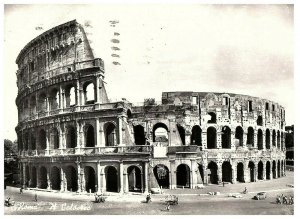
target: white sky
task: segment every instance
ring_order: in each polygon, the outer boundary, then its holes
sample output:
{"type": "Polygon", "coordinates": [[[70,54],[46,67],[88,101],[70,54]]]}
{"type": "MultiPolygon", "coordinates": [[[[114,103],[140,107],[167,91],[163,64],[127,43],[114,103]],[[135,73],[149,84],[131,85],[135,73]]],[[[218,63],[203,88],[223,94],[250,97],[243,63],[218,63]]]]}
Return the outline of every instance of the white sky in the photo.
{"type": "Polygon", "coordinates": [[[199,5],[195,4],[135,5],[10,5],[5,8],[4,15],[4,91],[3,100],[6,105],[3,109],[4,117],[4,137],[12,140],[16,139],[15,128],[17,124],[17,109],[15,103],[17,92],[15,73],[17,69],[15,62],[17,56],[22,48],[32,39],[48,29],[68,21],[75,19],[83,25],[88,20],[93,27],[85,28],[96,55],[105,61],[106,88],[110,99],[115,100],[124,97],[133,102],[142,102],[144,98],[153,97],[160,101],[162,91],[197,91],[202,92],[209,91],[238,93],[261,97],[277,102],[285,107],[287,124],[294,124],[294,87],[293,52],[294,48],[293,29],[293,8],[285,5],[199,5]],[[120,33],[120,59],[112,58],[111,41],[114,30],[120,33]],[[115,28],[110,27],[109,20],[120,20],[115,28]],[[113,60],[121,62],[120,66],[111,65],[113,60]],[[41,32],[34,29],[39,25],[45,29],[41,32]]]}

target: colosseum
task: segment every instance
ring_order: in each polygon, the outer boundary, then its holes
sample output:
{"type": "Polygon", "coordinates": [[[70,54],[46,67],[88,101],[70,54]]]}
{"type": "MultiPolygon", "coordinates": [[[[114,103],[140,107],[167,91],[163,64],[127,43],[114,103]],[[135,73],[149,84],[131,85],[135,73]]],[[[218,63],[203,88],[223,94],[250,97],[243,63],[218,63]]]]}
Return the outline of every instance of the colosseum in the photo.
{"type": "Polygon", "coordinates": [[[194,92],[163,92],[161,102],[151,98],[145,99],[142,104],[133,104],[125,99],[117,102],[109,102],[104,83],[105,72],[103,59],[94,56],[83,26],[74,20],[50,29],[32,40],[22,49],[15,62],[18,66],[17,75],[18,94],[16,100],[18,111],[18,124],[16,128],[18,139],[20,177],[22,185],[28,188],[82,193],[99,191],[120,193],[135,192],[147,192],[154,188],[164,188],[168,189],[185,188],[195,189],[205,185],[216,184],[224,182],[235,183],[256,182],[285,176],[285,109],[273,101],[250,96],[230,93],[194,92]]]}

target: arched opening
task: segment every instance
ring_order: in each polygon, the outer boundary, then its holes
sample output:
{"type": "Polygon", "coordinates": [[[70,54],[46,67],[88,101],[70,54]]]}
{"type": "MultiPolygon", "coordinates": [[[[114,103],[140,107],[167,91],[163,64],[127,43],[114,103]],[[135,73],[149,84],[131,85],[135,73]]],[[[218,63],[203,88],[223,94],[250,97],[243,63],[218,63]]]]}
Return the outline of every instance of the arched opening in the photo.
{"type": "Polygon", "coordinates": [[[87,125],[86,127],[86,131],[85,135],[86,145],[84,146],[89,147],[95,147],[95,140],[94,127],[91,125],[87,125]]]}
{"type": "Polygon", "coordinates": [[[280,169],[281,169],[280,161],[278,159],[277,164],[277,176],[278,178],[281,177],[281,173],[280,169]]]}
{"type": "Polygon", "coordinates": [[[181,164],[177,167],[176,174],[177,187],[181,187],[190,188],[190,169],[188,165],[184,164],[181,164]]]}
{"type": "Polygon", "coordinates": [[[262,126],[263,124],[263,120],[262,116],[258,116],[257,120],[257,124],[258,126],[262,126]]]}
{"type": "Polygon", "coordinates": [[[107,168],[106,166],[105,176],[106,174],[106,191],[111,192],[118,192],[118,179],[117,170],[116,168],[112,166],[108,166],[107,168]]]}
{"type": "Polygon", "coordinates": [[[264,172],[263,168],[263,164],[261,160],[258,164],[258,177],[257,175],[258,179],[259,180],[263,180],[263,170],[264,172]]]}
{"type": "Polygon", "coordinates": [[[275,147],[276,146],[275,141],[276,143],[276,132],[277,131],[273,130],[272,135],[272,146],[275,147]]]}
{"type": "Polygon", "coordinates": [[[243,146],[243,137],[244,133],[242,127],[239,126],[237,127],[236,128],[235,134],[236,144],[234,145],[239,146],[243,146]]]}
{"type": "Polygon", "coordinates": [[[26,150],[30,149],[28,148],[29,146],[29,133],[26,131],[24,134],[24,149],[26,150]]]}
{"type": "Polygon", "coordinates": [[[266,179],[269,180],[270,180],[271,168],[270,162],[268,160],[266,163],[266,179]]]}
{"type": "Polygon", "coordinates": [[[69,126],[67,129],[66,145],[67,148],[75,148],[77,143],[76,136],[76,131],[74,127],[73,126],[69,126]]]}
{"type": "Polygon", "coordinates": [[[95,93],[94,84],[91,82],[87,82],[89,83],[84,84],[83,88],[85,101],[85,104],[94,104],[95,102],[95,93]]]}
{"type": "Polygon", "coordinates": [[[31,150],[36,150],[36,141],[35,134],[36,133],[32,132],[31,131],[30,136],[31,150]]]}
{"type": "Polygon", "coordinates": [[[226,149],[230,149],[231,147],[231,130],[228,126],[224,126],[223,128],[222,126],[222,148],[226,149]]]}
{"type": "Polygon", "coordinates": [[[194,125],[192,129],[191,140],[191,145],[203,146],[202,145],[202,131],[199,125],[195,125],[195,127],[194,125]]]}
{"type": "Polygon", "coordinates": [[[210,149],[215,149],[217,144],[216,133],[216,129],[213,127],[209,127],[207,130],[207,148],[210,149]]]}
{"type": "Polygon", "coordinates": [[[249,161],[248,168],[249,168],[250,178],[250,182],[254,182],[255,180],[255,164],[251,161],[249,161]]]}
{"type": "Polygon", "coordinates": [[[50,148],[53,149],[58,149],[59,147],[59,134],[57,129],[55,128],[54,127],[51,131],[50,136],[50,148]]]}
{"type": "Polygon", "coordinates": [[[105,145],[108,146],[115,146],[117,145],[116,134],[116,126],[112,123],[108,123],[106,124],[105,125],[105,145]]]}
{"type": "Polygon", "coordinates": [[[222,182],[232,182],[232,167],[230,163],[231,162],[226,161],[224,163],[223,161],[222,168],[222,182]]]}
{"type": "Polygon", "coordinates": [[[50,99],[49,97],[50,102],[49,100],[50,104],[50,109],[53,110],[58,109],[59,107],[59,91],[57,89],[53,89],[50,93],[50,99]]]}
{"type": "Polygon", "coordinates": [[[244,166],[242,162],[239,162],[237,165],[237,181],[240,182],[245,182],[244,177],[244,166]]]}
{"type": "Polygon", "coordinates": [[[40,185],[39,183],[40,187],[39,188],[43,189],[47,189],[48,184],[47,179],[47,171],[46,167],[42,166],[40,169],[40,178],[39,176],[40,185]]]}
{"type": "Polygon", "coordinates": [[[39,96],[38,101],[38,105],[39,103],[38,108],[39,112],[43,112],[47,111],[46,95],[45,93],[41,93],[39,96]]]}
{"type": "Polygon", "coordinates": [[[247,139],[247,145],[253,147],[254,145],[254,131],[252,127],[250,127],[248,128],[247,139]]]}
{"type": "Polygon", "coordinates": [[[40,149],[45,150],[46,148],[46,140],[47,142],[46,137],[46,131],[42,129],[41,129],[39,133],[39,147],[40,149]]]}
{"type": "Polygon", "coordinates": [[[137,145],[145,145],[146,143],[145,134],[144,127],[141,125],[135,125],[137,126],[133,126],[134,132],[134,137],[136,146],[137,145]]]}
{"type": "Polygon", "coordinates": [[[129,166],[127,170],[128,178],[128,183],[129,191],[132,192],[142,192],[142,184],[141,171],[138,167],[134,166],[129,166]]]}
{"type": "Polygon", "coordinates": [[[185,145],[185,130],[182,126],[177,124],[177,128],[179,133],[182,144],[183,145],[185,145]]]}
{"type": "Polygon", "coordinates": [[[72,166],[67,166],[65,170],[67,182],[67,190],[69,191],[76,192],[78,190],[78,186],[77,182],[78,180],[77,173],[76,169],[72,166]]]}
{"type": "Polygon", "coordinates": [[[31,187],[36,188],[37,186],[37,174],[36,167],[32,167],[32,171],[31,180],[32,178],[31,183],[31,187]]]}
{"type": "Polygon", "coordinates": [[[277,131],[277,149],[281,150],[280,149],[280,133],[281,132],[277,131]]]}
{"type": "Polygon", "coordinates": [[[130,109],[128,109],[127,112],[127,119],[131,119],[132,117],[132,113],[130,109]]]}
{"type": "Polygon", "coordinates": [[[207,123],[216,123],[216,114],[212,112],[208,112],[208,115],[210,115],[210,120],[207,121],[207,123]]]}
{"type": "Polygon", "coordinates": [[[218,176],[217,172],[218,168],[217,164],[214,162],[212,161],[209,163],[207,168],[209,169],[208,174],[208,178],[209,182],[208,183],[214,184],[218,184],[218,176]]]}
{"type": "Polygon", "coordinates": [[[268,129],[266,129],[266,149],[270,149],[270,130],[268,129]]]}
{"type": "Polygon", "coordinates": [[[28,186],[29,186],[30,178],[29,166],[27,164],[25,168],[25,175],[26,173],[25,177],[26,175],[25,180],[25,185],[28,186]]]}
{"type": "Polygon", "coordinates": [[[69,85],[71,86],[66,87],[65,94],[66,107],[70,107],[76,105],[76,91],[74,86],[73,85],[69,85]]]}
{"type": "Polygon", "coordinates": [[[51,182],[52,190],[60,190],[61,188],[61,180],[60,169],[58,167],[54,166],[53,166],[51,170],[51,182]]]}
{"type": "Polygon", "coordinates": [[[30,114],[31,116],[35,115],[37,111],[36,108],[36,97],[35,96],[31,96],[30,101],[30,114]]]}
{"type": "Polygon", "coordinates": [[[88,192],[94,193],[96,190],[96,176],[94,168],[90,167],[91,166],[87,166],[84,168],[85,178],[85,190],[88,192]]]}
{"type": "Polygon", "coordinates": [[[163,123],[156,123],[153,127],[153,142],[158,142],[165,146],[169,145],[168,144],[168,130],[167,126],[163,123]]]}
{"type": "Polygon", "coordinates": [[[257,136],[257,142],[258,150],[263,150],[263,133],[261,129],[258,129],[257,136]]]}
{"type": "Polygon", "coordinates": [[[165,189],[169,189],[169,169],[164,165],[159,164],[155,166],[153,170],[154,174],[155,177],[157,181],[159,186],[165,189]]]}
{"type": "Polygon", "coordinates": [[[277,161],[273,160],[272,167],[272,171],[273,179],[277,178],[276,177],[276,162],[277,161]]]}

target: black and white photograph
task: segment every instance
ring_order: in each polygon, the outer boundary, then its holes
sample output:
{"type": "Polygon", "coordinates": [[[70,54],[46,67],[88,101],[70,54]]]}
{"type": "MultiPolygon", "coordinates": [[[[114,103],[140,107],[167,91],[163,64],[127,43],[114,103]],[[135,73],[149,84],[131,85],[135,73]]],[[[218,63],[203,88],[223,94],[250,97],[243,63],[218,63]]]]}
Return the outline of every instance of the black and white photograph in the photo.
{"type": "Polygon", "coordinates": [[[4,145],[3,156],[3,215],[160,215],[294,215],[294,126],[296,122],[296,86],[294,74],[296,43],[294,23],[296,4],[292,1],[270,2],[242,1],[238,3],[193,1],[189,2],[153,1],[138,2],[104,1],[70,2],[48,1],[29,3],[4,1],[3,12],[1,100],[1,139],[4,145]]]}

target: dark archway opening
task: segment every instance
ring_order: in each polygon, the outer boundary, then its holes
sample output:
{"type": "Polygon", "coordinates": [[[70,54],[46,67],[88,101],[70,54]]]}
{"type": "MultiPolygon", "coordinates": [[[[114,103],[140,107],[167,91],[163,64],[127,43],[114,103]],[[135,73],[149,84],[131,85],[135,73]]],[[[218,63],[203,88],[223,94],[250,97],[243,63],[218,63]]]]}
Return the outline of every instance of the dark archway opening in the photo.
{"type": "Polygon", "coordinates": [[[238,163],[237,168],[237,181],[240,182],[245,182],[244,177],[244,167],[243,163],[239,162],[241,163],[238,163]]]}
{"type": "Polygon", "coordinates": [[[231,130],[228,126],[224,126],[222,129],[222,148],[226,149],[230,149],[231,147],[231,130]]]}
{"type": "Polygon", "coordinates": [[[142,181],[141,176],[142,178],[141,171],[138,167],[134,166],[131,166],[127,168],[128,180],[129,191],[132,192],[142,192],[142,181]]]}
{"type": "Polygon", "coordinates": [[[218,184],[218,176],[217,172],[218,168],[217,164],[215,162],[211,161],[208,165],[208,167],[207,167],[209,171],[208,172],[208,177],[209,181],[208,183],[214,184],[218,184]]]}
{"type": "Polygon", "coordinates": [[[248,165],[248,166],[250,173],[250,182],[254,182],[255,180],[255,166],[253,162],[251,160],[248,165]]]}
{"type": "Polygon", "coordinates": [[[247,145],[253,147],[254,145],[254,131],[252,127],[250,127],[248,128],[247,139],[247,145]]]}
{"type": "Polygon", "coordinates": [[[280,166],[280,162],[278,159],[277,166],[277,176],[278,178],[281,177],[281,173],[280,168],[281,164],[280,166]]]}
{"type": "Polygon", "coordinates": [[[258,150],[263,150],[263,133],[261,129],[259,129],[257,135],[257,142],[258,150]]]}
{"type": "Polygon", "coordinates": [[[177,124],[177,128],[179,133],[182,144],[183,145],[185,145],[185,130],[182,126],[177,124]]]}
{"type": "Polygon", "coordinates": [[[75,148],[76,146],[76,131],[74,127],[70,126],[71,127],[68,127],[67,131],[66,146],[68,148],[75,148]]]}
{"type": "Polygon", "coordinates": [[[209,114],[211,116],[210,120],[207,121],[207,123],[216,123],[216,114],[212,112],[208,112],[208,116],[209,114]]]}
{"type": "Polygon", "coordinates": [[[242,127],[238,126],[236,129],[235,134],[235,139],[239,141],[236,143],[236,146],[243,146],[243,137],[244,133],[242,127]]]}
{"type": "Polygon", "coordinates": [[[88,166],[87,165],[84,169],[85,174],[85,178],[86,186],[85,190],[88,192],[94,193],[96,190],[96,176],[95,171],[92,167],[88,166]]]}
{"type": "Polygon", "coordinates": [[[263,164],[261,160],[258,164],[258,177],[257,175],[258,179],[259,180],[263,180],[263,173],[264,169],[263,168],[263,164]]]}
{"type": "Polygon", "coordinates": [[[276,140],[276,132],[277,131],[273,130],[272,135],[272,146],[275,147],[276,145],[275,146],[276,140]]]}
{"type": "Polygon", "coordinates": [[[177,168],[176,173],[177,187],[181,187],[190,188],[190,167],[189,169],[188,165],[184,164],[180,164],[177,168]]]}
{"type": "Polygon", "coordinates": [[[154,175],[160,187],[164,188],[165,189],[169,189],[169,169],[164,165],[159,165],[161,164],[157,165],[156,165],[153,170],[154,171],[154,175]]]}
{"type": "Polygon", "coordinates": [[[51,173],[51,182],[52,190],[60,190],[61,188],[61,179],[60,170],[59,168],[54,166],[53,168],[52,166],[51,173]]]}
{"type": "Polygon", "coordinates": [[[47,169],[45,167],[41,167],[40,170],[40,188],[43,189],[47,189],[48,184],[47,179],[47,169]]]}
{"type": "Polygon", "coordinates": [[[268,129],[266,129],[266,149],[270,149],[270,130],[268,129]]]}
{"type": "Polygon", "coordinates": [[[146,143],[145,134],[144,127],[141,125],[135,125],[137,126],[133,126],[134,132],[134,137],[136,146],[137,145],[145,145],[146,143]]]}
{"type": "Polygon", "coordinates": [[[112,123],[108,123],[107,125],[106,123],[105,140],[105,145],[108,146],[116,146],[117,143],[116,138],[116,126],[112,123]]]}
{"type": "Polygon", "coordinates": [[[257,120],[257,124],[258,126],[262,126],[263,124],[263,120],[262,116],[258,116],[257,120]]]}
{"type": "Polygon", "coordinates": [[[32,174],[31,187],[36,188],[37,186],[37,172],[36,167],[32,167],[32,174]]]}
{"type": "Polygon", "coordinates": [[[215,149],[217,144],[215,143],[217,143],[216,140],[216,129],[213,127],[209,127],[207,130],[207,148],[210,149],[215,149]]]}
{"type": "Polygon", "coordinates": [[[78,190],[78,186],[77,181],[78,180],[77,173],[76,169],[72,166],[68,166],[66,169],[67,188],[68,191],[76,192],[78,190]]]}
{"type": "Polygon", "coordinates": [[[201,126],[196,125],[192,128],[191,141],[191,145],[203,146],[202,145],[202,131],[200,127],[201,126]]]}
{"type": "Polygon", "coordinates": [[[47,142],[46,137],[46,131],[42,129],[41,131],[40,129],[39,136],[40,149],[45,150],[46,148],[46,140],[47,142]]]}
{"type": "Polygon", "coordinates": [[[86,129],[86,147],[95,147],[95,140],[94,127],[92,125],[88,125],[86,129]]]}
{"type": "Polygon", "coordinates": [[[106,191],[111,192],[118,192],[118,178],[117,169],[115,168],[116,167],[110,166],[106,168],[106,191]]]}
{"type": "Polygon", "coordinates": [[[273,179],[277,178],[276,177],[276,161],[273,161],[272,167],[272,171],[273,179]]]}
{"type": "Polygon", "coordinates": [[[232,167],[230,163],[231,162],[226,161],[224,163],[223,161],[222,168],[222,182],[232,182],[232,167]]]}
{"type": "Polygon", "coordinates": [[[268,160],[266,163],[266,179],[269,180],[270,180],[270,176],[271,170],[270,162],[268,160]]]}

